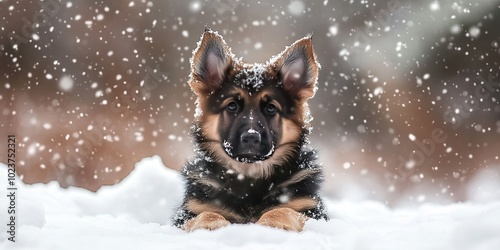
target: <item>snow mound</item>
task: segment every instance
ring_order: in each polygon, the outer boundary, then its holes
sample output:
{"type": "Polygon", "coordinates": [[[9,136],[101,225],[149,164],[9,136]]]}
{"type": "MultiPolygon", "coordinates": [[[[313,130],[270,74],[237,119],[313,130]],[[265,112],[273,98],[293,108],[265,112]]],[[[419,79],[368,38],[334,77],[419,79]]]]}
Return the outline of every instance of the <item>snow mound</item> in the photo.
{"type": "MultiPolygon", "coordinates": [[[[426,204],[416,208],[391,209],[380,203],[372,201],[359,202],[333,201],[326,200],[332,220],[328,222],[309,220],[302,233],[287,232],[255,225],[234,225],[214,231],[199,230],[192,233],[186,233],[172,226],[170,220],[174,209],[180,202],[183,191],[182,181],[179,173],[163,166],[159,157],[155,156],[139,162],[129,176],[117,185],[104,187],[95,193],[79,188],[61,189],[57,183],[27,185],[17,180],[18,194],[17,200],[18,214],[16,244],[8,241],[5,226],[8,222],[7,211],[6,187],[0,201],[0,221],[2,228],[0,235],[0,249],[205,249],[420,249],[500,249],[500,200],[459,204],[441,205],[426,204]]],[[[7,173],[5,165],[0,164],[0,186],[7,187],[7,173]]]]}

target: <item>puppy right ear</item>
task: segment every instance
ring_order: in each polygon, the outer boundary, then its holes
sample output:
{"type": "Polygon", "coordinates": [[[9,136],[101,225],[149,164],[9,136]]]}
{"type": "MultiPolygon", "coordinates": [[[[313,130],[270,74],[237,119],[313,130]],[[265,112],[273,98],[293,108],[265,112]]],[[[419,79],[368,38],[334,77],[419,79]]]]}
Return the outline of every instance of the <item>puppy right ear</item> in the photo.
{"type": "Polygon", "coordinates": [[[191,73],[190,88],[198,95],[207,95],[221,86],[228,70],[233,61],[233,57],[229,48],[221,36],[217,33],[205,27],[205,31],[203,34],[200,42],[198,43],[198,47],[193,51],[193,55],[190,61],[191,65],[191,73]]]}

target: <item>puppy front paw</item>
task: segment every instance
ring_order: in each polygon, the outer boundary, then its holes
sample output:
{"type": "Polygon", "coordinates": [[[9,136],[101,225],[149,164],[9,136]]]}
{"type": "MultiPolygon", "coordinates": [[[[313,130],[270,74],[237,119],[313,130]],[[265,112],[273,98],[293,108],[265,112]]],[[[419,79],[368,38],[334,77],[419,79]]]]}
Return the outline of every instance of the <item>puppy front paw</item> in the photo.
{"type": "Polygon", "coordinates": [[[304,225],[308,218],[304,215],[292,209],[288,208],[277,208],[264,213],[256,223],[257,224],[282,229],[289,231],[294,231],[298,232],[302,231],[304,225]]]}
{"type": "Polygon", "coordinates": [[[199,214],[194,218],[188,221],[184,227],[184,231],[190,232],[199,229],[213,230],[232,224],[221,215],[213,212],[203,212],[199,214]]]}

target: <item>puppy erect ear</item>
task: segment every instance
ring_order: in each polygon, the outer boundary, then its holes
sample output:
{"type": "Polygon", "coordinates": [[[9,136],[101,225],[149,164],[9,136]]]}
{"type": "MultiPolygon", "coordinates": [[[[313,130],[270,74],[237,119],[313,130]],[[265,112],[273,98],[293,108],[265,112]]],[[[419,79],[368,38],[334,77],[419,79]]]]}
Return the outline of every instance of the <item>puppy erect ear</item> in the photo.
{"type": "Polygon", "coordinates": [[[200,41],[197,48],[195,50],[191,59],[191,75],[190,88],[198,95],[206,95],[220,87],[224,80],[227,71],[233,60],[233,58],[229,48],[221,36],[217,34],[217,33],[206,28],[200,41]]]}
{"type": "Polygon", "coordinates": [[[312,37],[307,37],[299,40],[294,43],[284,51],[282,53],[276,61],[276,66],[280,73],[283,87],[291,96],[300,101],[305,101],[313,97],[317,88],[316,85],[320,66],[316,59],[312,44],[312,37]]]}

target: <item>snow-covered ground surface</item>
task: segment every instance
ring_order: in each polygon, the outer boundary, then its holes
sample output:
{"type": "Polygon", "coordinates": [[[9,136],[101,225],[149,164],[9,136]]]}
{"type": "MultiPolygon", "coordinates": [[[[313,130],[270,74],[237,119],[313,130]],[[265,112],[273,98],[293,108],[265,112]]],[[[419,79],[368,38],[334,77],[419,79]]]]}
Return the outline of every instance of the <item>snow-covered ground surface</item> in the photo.
{"type": "MultiPolygon", "coordinates": [[[[234,225],[212,232],[202,230],[191,233],[186,233],[170,225],[169,219],[182,194],[182,182],[178,173],[163,166],[159,157],[145,158],[136,165],[135,169],[127,178],[117,185],[104,187],[95,193],[79,188],[61,189],[57,183],[26,185],[18,181],[18,216],[17,243],[12,243],[6,239],[7,205],[6,194],[2,192],[0,222],[2,226],[0,241],[0,249],[197,249],[400,249],[456,249],[493,250],[500,249],[500,200],[485,203],[471,203],[440,205],[425,204],[415,208],[401,208],[391,209],[380,203],[372,201],[359,202],[337,201],[326,200],[332,218],[329,222],[309,220],[302,233],[287,232],[255,225],[234,225]]],[[[6,193],[7,168],[0,164],[0,183],[6,193]]]]}

